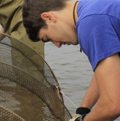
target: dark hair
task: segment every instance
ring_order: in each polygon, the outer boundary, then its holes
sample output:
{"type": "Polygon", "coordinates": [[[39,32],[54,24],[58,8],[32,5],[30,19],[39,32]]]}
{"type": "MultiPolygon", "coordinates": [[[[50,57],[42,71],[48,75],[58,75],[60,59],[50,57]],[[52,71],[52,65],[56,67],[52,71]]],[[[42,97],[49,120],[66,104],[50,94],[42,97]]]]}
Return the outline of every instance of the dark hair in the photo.
{"type": "Polygon", "coordinates": [[[46,26],[46,25],[45,21],[41,18],[41,14],[44,12],[59,10],[63,9],[66,5],[66,1],[68,0],[25,0],[23,6],[23,23],[26,29],[26,31],[30,39],[35,42],[38,41],[39,41],[38,34],[39,30],[43,27],[46,26]]]}

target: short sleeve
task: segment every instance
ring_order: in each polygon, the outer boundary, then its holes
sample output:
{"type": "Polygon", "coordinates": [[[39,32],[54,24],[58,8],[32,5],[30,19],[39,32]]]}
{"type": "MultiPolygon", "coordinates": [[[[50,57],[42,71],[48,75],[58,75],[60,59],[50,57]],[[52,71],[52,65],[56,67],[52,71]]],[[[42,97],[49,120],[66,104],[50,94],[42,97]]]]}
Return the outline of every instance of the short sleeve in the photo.
{"type": "Polygon", "coordinates": [[[94,72],[99,62],[104,59],[116,53],[119,53],[120,51],[120,20],[112,16],[104,15],[92,15],[87,17],[86,17],[78,22],[77,29],[77,31],[79,43],[83,51],[87,56],[92,66],[93,70],[94,72]]]}

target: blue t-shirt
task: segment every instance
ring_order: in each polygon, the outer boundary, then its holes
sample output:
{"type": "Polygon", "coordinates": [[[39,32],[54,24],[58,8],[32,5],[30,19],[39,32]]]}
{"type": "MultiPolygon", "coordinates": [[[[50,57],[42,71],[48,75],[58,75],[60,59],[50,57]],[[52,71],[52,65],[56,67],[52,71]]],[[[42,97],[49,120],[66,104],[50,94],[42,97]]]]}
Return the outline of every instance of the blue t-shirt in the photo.
{"type": "Polygon", "coordinates": [[[77,11],[78,15],[78,19],[76,24],[76,28],[78,37],[79,43],[83,52],[87,55],[90,62],[94,72],[99,62],[104,59],[116,53],[119,53],[120,51],[120,0],[81,0],[78,5],[77,11]]]}

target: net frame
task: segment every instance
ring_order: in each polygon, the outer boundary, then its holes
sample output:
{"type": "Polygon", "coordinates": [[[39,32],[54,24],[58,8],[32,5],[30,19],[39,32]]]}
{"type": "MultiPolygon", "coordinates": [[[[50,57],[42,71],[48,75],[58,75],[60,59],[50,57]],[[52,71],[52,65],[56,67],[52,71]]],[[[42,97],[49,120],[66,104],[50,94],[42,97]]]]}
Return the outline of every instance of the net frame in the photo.
{"type": "MultiPolygon", "coordinates": [[[[42,83],[42,80],[39,79],[33,76],[29,73],[24,70],[13,65],[8,64],[1,61],[0,62],[0,76],[4,78],[6,78],[26,88],[36,95],[44,102],[47,102],[45,103],[55,117],[56,118],[55,121],[68,121],[71,116],[69,112],[65,106],[63,100],[63,98],[60,92],[60,90],[61,90],[58,82],[52,70],[46,62],[41,56],[37,54],[37,52],[33,50],[33,49],[26,45],[22,42],[18,40],[16,41],[16,39],[9,36],[5,34],[4,35],[10,38],[12,38],[12,42],[16,43],[17,42],[18,43],[11,47],[19,51],[31,61],[38,69],[44,76],[46,83],[48,83],[48,85],[47,86],[42,83]],[[43,68],[43,65],[39,64],[41,63],[36,63],[36,60],[38,60],[41,59],[42,61],[45,65],[44,66],[48,69],[43,68]],[[31,53],[30,55],[31,50],[33,52],[35,56],[34,59],[31,59],[31,53]],[[16,75],[16,74],[20,76],[21,77],[18,82],[16,75]],[[58,108],[58,107],[61,108],[57,111],[54,111],[55,108],[58,108]],[[47,99],[56,100],[56,102],[53,102],[47,99]],[[52,81],[49,81],[49,78],[52,78],[52,81]],[[59,106],[57,107],[56,107],[54,103],[57,103],[55,104],[59,106]],[[13,73],[12,73],[14,69],[15,74],[13,73]],[[25,48],[27,49],[22,49],[25,48]],[[57,92],[56,94],[54,93],[57,92]],[[52,95],[55,94],[54,96],[52,95]],[[32,88],[31,86],[32,84],[32,88]],[[24,48],[21,48],[22,47],[24,48]],[[46,73],[43,73],[44,72],[46,73]],[[34,85],[36,86],[33,86],[34,85]],[[48,93],[45,93],[46,92],[48,93]],[[47,100],[49,101],[46,101],[47,100]]],[[[10,45],[3,40],[3,41],[0,42],[0,44],[6,45],[10,47],[12,46],[10,45]]]]}

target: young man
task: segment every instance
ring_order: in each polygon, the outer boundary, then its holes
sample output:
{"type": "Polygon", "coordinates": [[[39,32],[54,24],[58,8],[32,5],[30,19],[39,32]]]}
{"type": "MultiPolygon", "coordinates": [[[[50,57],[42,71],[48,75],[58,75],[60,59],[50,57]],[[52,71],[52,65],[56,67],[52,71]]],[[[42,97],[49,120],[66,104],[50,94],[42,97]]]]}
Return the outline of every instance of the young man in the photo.
{"type": "Polygon", "coordinates": [[[69,121],[112,121],[120,116],[120,109],[119,105],[120,99],[120,57],[119,59],[120,46],[120,0],[81,0],[80,2],[76,2],[65,0],[25,0],[23,7],[23,22],[27,32],[32,41],[37,41],[41,40],[44,42],[51,42],[58,47],[60,47],[65,44],[70,45],[70,44],[75,45],[79,44],[82,51],[87,55],[90,62],[92,66],[94,73],[91,83],[85,96],[80,106],[77,110],[76,113],[81,115],[78,115],[69,121]],[[90,113],[90,111],[94,105],[96,104],[94,108],[90,113]]]}

